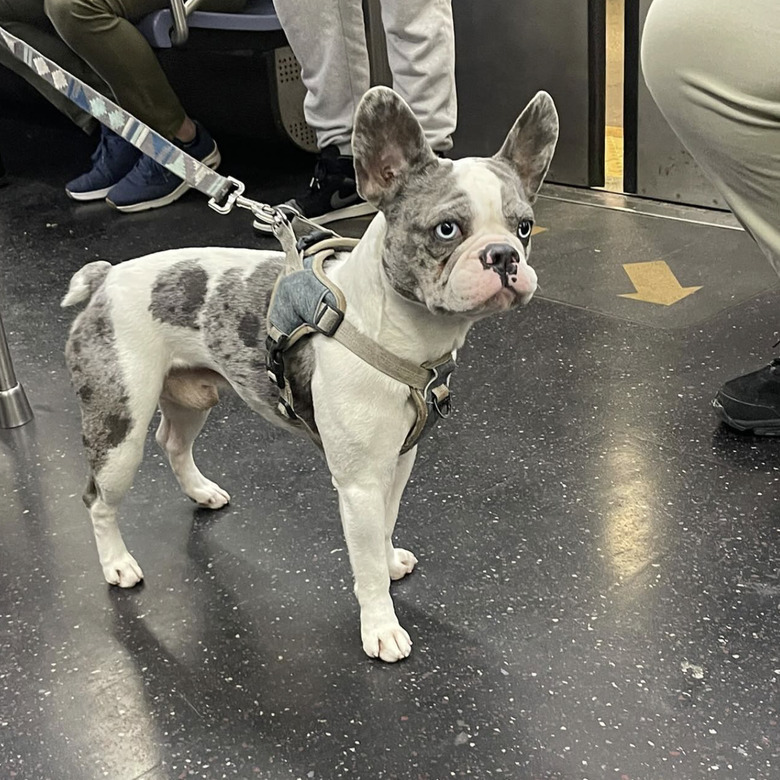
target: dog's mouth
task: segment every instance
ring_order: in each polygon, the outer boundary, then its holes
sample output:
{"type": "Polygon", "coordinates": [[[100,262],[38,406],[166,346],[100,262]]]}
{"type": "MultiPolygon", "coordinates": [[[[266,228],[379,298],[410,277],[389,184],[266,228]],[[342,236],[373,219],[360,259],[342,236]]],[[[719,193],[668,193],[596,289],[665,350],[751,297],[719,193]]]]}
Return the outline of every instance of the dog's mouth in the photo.
{"type": "Polygon", "coordinates": [[[495,314],[504,312],[527,305],[533,297],[533,293],[521,293],[510,287],[503,287],[491,296],[468,308],[454,309],[439,305],[428,306],[432,313],[464,316],[471,319],[476,320],[495,314]]]}
{"type": "Polygon", "coordinates": [[[521,291],[511,287],[504,287],[499,290],[485,302],[481,308],[485,313],[498,313],[527,306],[535,295],[536,289],[529,291],[521,291]]]}
{"type": "Polygon", "coordinates": [[[490,299],[489,303],[500,311],[508,310],[520,306],[526,305],[533,297],[533,293],[520,293],[511,287],[503,287],[490,299]]]}

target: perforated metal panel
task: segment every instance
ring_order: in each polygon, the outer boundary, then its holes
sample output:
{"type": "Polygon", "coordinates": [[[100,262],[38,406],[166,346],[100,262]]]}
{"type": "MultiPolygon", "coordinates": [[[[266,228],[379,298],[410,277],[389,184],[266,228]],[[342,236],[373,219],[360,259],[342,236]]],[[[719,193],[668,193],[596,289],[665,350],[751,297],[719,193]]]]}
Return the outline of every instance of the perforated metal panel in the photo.
{"type": "Polygon", "coordinates": [[[300,74],[301,70],[300,64],[289,47],[282,47],[274,51],[279,114],[283,126],[287,134],[294,143],[306,151],[317,151],[317,145],[315,133],[306,122],[303,110],[303,103],[306,93],[300,74]]]}

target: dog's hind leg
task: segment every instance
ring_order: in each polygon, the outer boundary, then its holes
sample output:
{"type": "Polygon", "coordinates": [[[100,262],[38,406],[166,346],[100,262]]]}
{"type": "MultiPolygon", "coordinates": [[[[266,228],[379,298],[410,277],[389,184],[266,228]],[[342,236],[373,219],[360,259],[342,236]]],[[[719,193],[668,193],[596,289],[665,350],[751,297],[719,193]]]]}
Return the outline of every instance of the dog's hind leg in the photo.
{"type": "Polygon", "coordinates": [[[89,510],[101,565],[106,581],[124,587],[132,587],[144,577],[139,565],[127,550],[117,524],[117,513],[120,502],[131,485],[141,459],[149,423],[154,413],[161,388],[165,368],[147,356],[138,359],[137,365],[123,367],[120,360],[112,318],[104,295],[99,290],[74,324],[66,349],[66,356],[72,379],[81,406],[83,440],[90,471],[90,478],[83,498],[89,510]]]}
{"type": "Polygon", "coordinates": [[[385,520],[387,561],[391,580],[397,580],[412,572],[418,561],[414,554],[407,550],[393,546],[393,534],[403,493],[411,473],[415,460],[417,450],[416,447],[400,456],[397,462],[394,478],[387,495],[385,520]]]}
{"type": "Polygon", "coordinates": [[[125,546],[117,521],[117,512],[121,500],[129,488],[143,450],[143,444],[138,454],[127,452],[129,445],[125,445],[121,454],[117,451],[112,463],[103,467],[98,475],[91,475],[83,498],[89,509],[99,558],[105,579],[108,583],[127,588],[134,586],[143,579],[143,573],[138,563],[125,546]],[[130,471],[129,476],[124,476],[125,469],[130,471]],[[128,453],[132,458],[132,462],[128,462],[128,453]]]}
{"type": "Polygon", "coordinates": [[[136,584],[144,577],[140,566],[126,548],[117,521],[118,508],[124,496],[129,489],[142,458],[147,429],[155,408],[155,396],[147,391],[141,398],[126,399],[124,412],[106,412],[106,406],[91,404],[82,407],[84,437],[91,473],[84,500],[89,509],[100,562],[107,582],[127,588],[136,584]]]}
{"type": "Polygon", "coordinates": [[[159,401],[162,417],[156,436],[157,442],[166,454],[172,469],[184,493],[194,501],[203,506],[214,509],[222,507],[230,501],[228,493],[201,473],[194,462],[192,448],[195,439],[205,423],[210,410],[190,408],[162,396],[159,401]]]}

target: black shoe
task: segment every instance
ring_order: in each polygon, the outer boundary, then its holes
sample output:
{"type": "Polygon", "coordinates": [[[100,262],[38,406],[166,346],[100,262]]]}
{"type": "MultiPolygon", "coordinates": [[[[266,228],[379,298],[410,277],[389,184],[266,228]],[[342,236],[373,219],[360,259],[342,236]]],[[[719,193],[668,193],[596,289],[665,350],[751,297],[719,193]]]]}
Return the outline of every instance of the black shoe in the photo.
{"type": "Polygon", "coordinates": [[[749,431],[756,435],[769,436],[780,436],[780,357],[760,370],[733,379],[723,385],[713,402],[713,406],[728,425],[740,431],[749,431]]]}
{"type": "MultiPolygon", "coordinates": [[[[373,214],[377,210],[357,194],[353,158],[349,156],[340,155],[338,147],[330,146],[322,150],[318,156],[313,177],[306,191],[295,198],[281,205],[289,213],[297,214],[320,225],[340,220],[373,214]]],[[[267,232],[271,227],[256,221],[253,227],[267,232]]]]}

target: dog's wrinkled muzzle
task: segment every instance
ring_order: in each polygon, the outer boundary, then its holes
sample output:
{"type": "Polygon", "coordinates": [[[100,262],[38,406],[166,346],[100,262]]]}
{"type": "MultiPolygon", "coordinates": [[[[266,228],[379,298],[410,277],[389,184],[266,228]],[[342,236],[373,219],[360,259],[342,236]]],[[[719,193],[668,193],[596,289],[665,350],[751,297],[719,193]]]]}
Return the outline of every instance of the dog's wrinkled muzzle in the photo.
{"type": "Polygon", "coordinates": [[[536,274],[521,258],[517,249],[509,243],[498,242],[488,244],[479,252],[478,257],[484,271],[495,273],[499,279],[502,291],[512,292],[516,298],[515,304],[525,305],[529,302],[536,290],[537,283],[536,274]]]}
{"type": "Polygon", "coordinates": [[[461,247],[459,252],[453,254],[442,276],[443,301],[434,301],[434,307],[453,312],[472,312],[480,317],[493,312],[503,311],[528,303],[536,291],[537,285],[536,272],[526,263],[523,247],[498,232],[491,235],[476,235],[461,247]]]}
{"type": "Polygon", "coordinates": [[[509,244],[488,244],[478,255],[483,268],[491,270],[500,276],[502,287],[510,287],[510,283],[517,283],[518,267],[520,260],[517,250],[509,244]]]}

